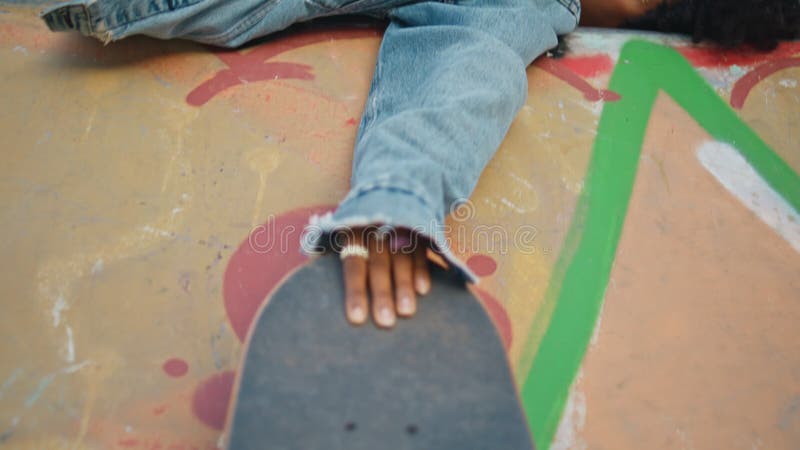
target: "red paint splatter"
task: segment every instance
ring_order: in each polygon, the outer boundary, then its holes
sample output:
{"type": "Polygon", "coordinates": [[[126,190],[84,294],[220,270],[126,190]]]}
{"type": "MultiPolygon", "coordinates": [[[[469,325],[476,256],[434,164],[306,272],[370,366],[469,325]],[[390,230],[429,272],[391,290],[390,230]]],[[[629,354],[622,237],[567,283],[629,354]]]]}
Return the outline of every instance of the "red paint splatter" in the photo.
{"type": "Polygon", "coordinates": [[[497,264],[494,259],[489,256],[480,254],[476,254],[467,259],[467,265],[477,276],[484,277],[493,274],[497,268],[497,264]]]}
{"type": "Polygon", "coordinates": [[[573,56],[564,57],[558,60],[562,65],[568,68],[577,75],[584,78],[593,78],[599,75],[610,73],[614,67],[614,63],[610,56],[606,54],[597,54],[595,55],[573,56]]]}
{"type": "Polygon", "coordinates": [[[293,210],[283,214],[253,230],[248,238],[239,247],[231,257],[224,275],[223,290],[224,305],[232,327],[240,341],[244,342],[255,315],[270,293],[289,272],[303,263],[307,258],[299,250],[301,234],[311,215],[332,211],[333,206],[318,206],[293,210]]]}
{"type": "Polygon", "coordinates": [[[231,398],[235,376],[235,372],[231,371],[227,371],[213,375],[198,385],[194,392],[192,400],[192,410],[196,417],[202,422],[213,429],[220,430],[224,429],[229,403],[231,398]]]}
{"type": "Polygon", "coordinates": [[[513,339],[512,325],[508,315],[502,304],[489,293],[477,288],[473,288],[486,308],[496,327],[503,343],[504,348],[508,351],[510,349],[513,339]]]}
{"type": "Polygon", "coordinates": [[[128,448],[137,446],[140,442],[136,439],[130,438],[126,439],[122,439],[118,442],[119,446],[128,448]]]}
{"type": "Polygon", "coordinates": [[[354,126],[357,124],[357,120],[356,119],[351,117],[346,121],[346,125],[350,126],[354,126]]]}
{"type": "Polygon", "coordinates": [[[155,408],[154,407],[153,413],[156,417],[157,416],[161,415],[166,411],[167,407],[166,405],[161,405],[155,408]]]}
{"type": "Polygon", "coordinates": [[[200,106],[206,103],[217,94],[231,87],[242,84],[267,80],[290,79],[297,79],[312,80],[315,76],[311,73],[312,67],[304,64],[286,63],[268,63],[236,69],[228,69],[220,71],[211,79],[203,83],[188,94],[186,99],[187,103],[193,106],[200,106]]]}
{"type": "Polygon", "coordinates": [[[600,101],[614,102],[620,100],[621,96],[616,92],[604,89],[599,89],[595,88],[568,67],[564,65],[558,60],[546,57],[537,59],[535,66],[555,76],[573,87],[583,93],[584,97],[588,100],[593,102],[600,101]]]}
{"type": "Polygon", "coordinates": [[[728,50],[710,47],[699,47],[689,46],[676,48],[694,67],[727,67],[732,65],[749,66],[753,66],[764,62],[791,57],[800,53],[800,42],[783,42],[774,50],[767,53],[759,51],[753,49],[741,48],[732,49],[728,50]]]}
{"type": "Polygon", "coordinates": [[[221,92],[236,85],[267,80],[291,79],[314,80],[313,67],[303,64],[265,61],[281,53],[316,43],[338,39],[350,39],[368,37],[380,37],[381,31],[377,28],[343,28],[339,29],[317,30],[302,33],[294,33],[245,51],[235,51],[211,49],[214,54],[229,67],[218,72],[210,79],[202,83],[191,91],[186,98],[187,103],[194,106],[201,106],[221,92]]]}
{"type": "Polygon", "coordinates": [[[162,367],[163,371],[169,376],[175,378],[184,376],[188,371],[188,363],[182,359],[178,358],[171,358],[165,362],[162,367]]]}
{"type": "Polygon", "coordinates": [[[737,110],[742,108],[749,94],[754,87],[763,80],[776,72],[792,67],[800,67],[800,58],[788,58],[786,59],[776,60],[765,63],[754,69],[742,77],[735,83],[731,93],[730,105],[737,110]]]}

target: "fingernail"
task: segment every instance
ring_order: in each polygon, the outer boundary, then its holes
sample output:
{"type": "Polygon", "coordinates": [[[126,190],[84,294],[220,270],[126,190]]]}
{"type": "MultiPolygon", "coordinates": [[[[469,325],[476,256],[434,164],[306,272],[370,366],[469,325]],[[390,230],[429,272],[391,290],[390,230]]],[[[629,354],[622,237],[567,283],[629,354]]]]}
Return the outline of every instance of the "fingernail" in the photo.
{"type": "Polygon", "coordinates": [[[350,320],[353,322],[360,323],[364,321],[365,319],[365,312],[363,308],[359,306],[356,306],[350,309],[350,320]]]}
{"type": "Polygon", "coordinates": [[[416,288],[419,293],[423,295],[427,294],[428,293],[430,289],[430,285],[429,281],[425,278],[420,277],[416,279],[416,288]]]}
{"type": "Polygon", "coordinates": [[[379,319],[382,325],[387,326],[393,326],[395,317],[392,311],[388,308],[381,308],[379,312],[379,319]]]}
{"type": "Polygon", "coordinates": [[[403,296],[398,301],[398,309],[400,313],[408,315],[413,313],[413,308],[412,303],[410,298],[403,296]]]}

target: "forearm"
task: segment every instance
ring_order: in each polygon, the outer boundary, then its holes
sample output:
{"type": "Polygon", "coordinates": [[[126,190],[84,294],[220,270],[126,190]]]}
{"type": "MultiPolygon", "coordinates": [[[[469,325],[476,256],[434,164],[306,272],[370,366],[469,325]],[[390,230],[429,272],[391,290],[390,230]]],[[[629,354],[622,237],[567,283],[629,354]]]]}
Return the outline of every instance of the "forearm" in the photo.
{"type": "Polygon", "coordinates": [[[535,58],[557,44],[557,35],[570,31],[576,25],[576,17],[558,1],[536,6],[527,0],[508,0],[452,5],[432,2],[397,8],[390,17],[392,21],[385,35],[355,151],[351,192],[332,216],[317,221],[317,231],[323,235],[337,227],[380,223],[413,229],[432,239],[436,247],[457,268],[464,268],[448,251],[443,232],[444,218],[454,204],[469,197],[483,169],[500,144],[516,114],[524,103],[527,91],[526,67],[535,58]]]}

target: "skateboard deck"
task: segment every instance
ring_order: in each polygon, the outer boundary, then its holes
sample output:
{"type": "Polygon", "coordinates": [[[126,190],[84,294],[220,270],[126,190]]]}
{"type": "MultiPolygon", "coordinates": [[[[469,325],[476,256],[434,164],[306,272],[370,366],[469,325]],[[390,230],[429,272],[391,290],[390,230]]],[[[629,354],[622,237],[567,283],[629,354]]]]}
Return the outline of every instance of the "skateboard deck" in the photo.
{"type": "Polygon", "coordinates": [[[531,450],[533,445],[500,338],[484,308],[456,276],[438,268],[432,268],[432,291],[420,300],[415,318],[399,321],[393,330],[381,330],[370,322],[360,327],[349,326],[344,317],[342,267],[334,254],[320,257],[287,277],[259,313],[250,332],[243,366],[236,384],[236,395],[230,411],[229,450],[262,449],[326,449],[386,449],[531,450]]]}

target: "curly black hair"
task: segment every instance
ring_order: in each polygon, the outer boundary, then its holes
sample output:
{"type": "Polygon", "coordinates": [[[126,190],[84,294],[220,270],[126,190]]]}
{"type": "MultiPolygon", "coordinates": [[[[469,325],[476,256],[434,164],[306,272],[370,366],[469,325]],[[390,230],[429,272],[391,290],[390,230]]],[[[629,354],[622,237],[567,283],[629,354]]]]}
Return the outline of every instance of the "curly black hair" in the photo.
{"type": "Polygon", "coordinates": [[[781,39],[796,39],[800,34],[800,0],[668,0],[644,15],[623,24],[623,28],[680,33],[690,35],[694,42],[711,41],[723,47],[733,47],[745,44],[760,50],[770,50],[776,47],[781,39]]]}

